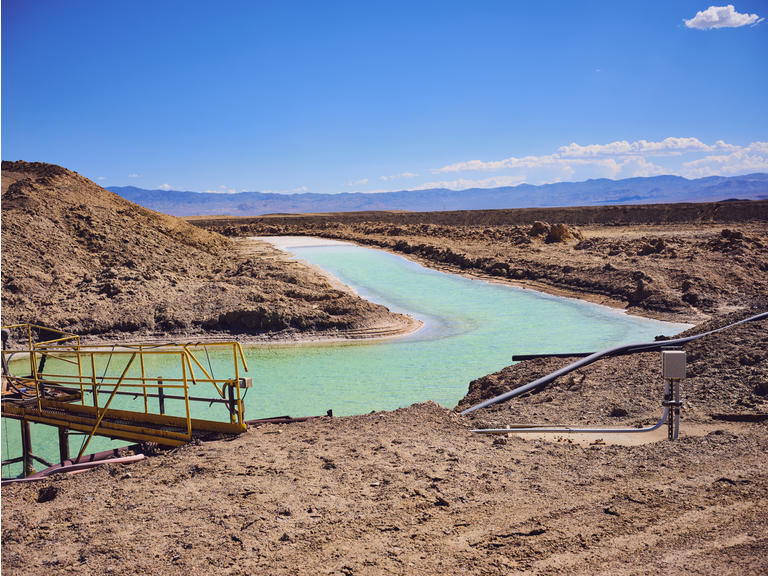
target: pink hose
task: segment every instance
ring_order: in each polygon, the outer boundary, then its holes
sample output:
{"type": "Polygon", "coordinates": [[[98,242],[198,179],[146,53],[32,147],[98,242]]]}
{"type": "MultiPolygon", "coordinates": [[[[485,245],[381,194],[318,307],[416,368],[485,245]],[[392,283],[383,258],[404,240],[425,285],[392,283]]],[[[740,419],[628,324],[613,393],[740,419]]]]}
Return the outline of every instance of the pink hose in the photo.
{"type": "Polygon", "coordinates": [[[85,462],[63,466],[58,466],[49,468],[40,472],[35,475],[23,478],[4,480],[3,485],[10,483],[37,481],[45,479],[52,474],[67,473],[78,471],[83,471],[104,464],[125,464],[139,461],[145,459],[145,454],[138,454],[129,456],[85,462]]]}

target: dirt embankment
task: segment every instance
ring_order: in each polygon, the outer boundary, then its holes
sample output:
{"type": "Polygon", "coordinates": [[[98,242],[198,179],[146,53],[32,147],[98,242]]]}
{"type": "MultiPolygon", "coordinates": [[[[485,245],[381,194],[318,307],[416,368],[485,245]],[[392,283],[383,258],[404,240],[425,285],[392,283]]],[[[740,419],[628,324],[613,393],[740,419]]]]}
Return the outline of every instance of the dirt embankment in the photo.
{"type": "MultiPolygon", "coordinates": [[[[315,235],[372,245],[403,254],[429,265],[461,273],[477,275],[624,307],[633,312],[667,319],[700,320],[710,315],[756,305],[768,300],[768,229],[759,209],[720,212],[720,221],[693,221],[671,224],[591,225],[576,227],[567,224],[536,221],[529,225],[509,224],[461,224],[479,218],[475,213],[455,213],[456,224],[433,224],[431,215],[423,213],[424,223],[412,222],[414,215],[391,215],[388,219],[350,220],[350,216],[267,217],[256,219],[199,220],[194,223],[232,235],[315,235]],[[401,217],[406,223],[390,221],[401,217]]],[[[667,209],[658,214],[649,207],[636,207],[651,220],[669,220],[673,213],[667,209]]],[[[572,211],[588,210],[593,221],[592,209],[550,209],[545,213],[553,219],[567,218],[572,211]]],[[[510,220],[519,220],[520,215],[511,210],[510,220]]]]}
{"type": "MultiPolygon", "coordinates": [[[[3,487],[3,572],[10,574],[199,574],[460,574],[759,574],[768,571],[768,539],[763,528],[768,511],[768,431],[765,424],[717,420],[712,413],[722,411],[734,416],[766,412],[766,320],[688,346],[690,378],[683,382],[685,401],[680,439],[636,446],[612,445],[610,436],[597,435],[588,443],[573,442],[564,435],[547,440],[473,434],[470,426],[547,421],[608,425],[644,423],[661,411],[658,357],[626,357],[584,368],[571,380],[467,418],[429,403],[390,412],[335,419],[323,418],[296,424],[255,428],[232,440],[191,445],[129,466],[110,466],[75,476],[3,487]]],[[[529,361],[473,383],[465,405],[532,378],[549,366],[529,361]]]]}
{"type": "MultiPolygon", "coordinates": [[[[605,425],[617,423],[632,426],[644,426],[655,422],[660,417],[664,383],[661,377],[660,357],[658,351],[605,359],[560,378],[551,385],[518,398],[473,412],[469,416],[475,426],[485,428],[505,427],[514,423],[531,423],[577,425],[605,425]]],[[[768,320],[743,324],[686,344],[682,348],[687,354],[686,378],[683,383],[685,421],[710,424],[729,414],[755,414],[768,416],[768,320]]],[[[468,393],[456,409],[461,410],[534,380],[579,359],[574,357],[528,360],[470,382],[468,393]]],[[[757,309],[718,317],[683,333],[680,337],[702,333],[768,310],[757,309]]]]}
{"type": "Polygon", "coordinates": [[[2,162],[2,323],[33,322],[83,334],[130,338],[172,334],[221,336],[234,334],[246,339],[269,336],[292,337],[310,334],[321,336],[358,336],[396,332],[410,326],[410,320],[344,291],[332,289],[324,277],[265,245],[253,244],[246,250],[237,251],[230,239],[191,225],[179,219],[147,210],[127,201],[75,173],[54,165],[20,162],[2,162]]]}

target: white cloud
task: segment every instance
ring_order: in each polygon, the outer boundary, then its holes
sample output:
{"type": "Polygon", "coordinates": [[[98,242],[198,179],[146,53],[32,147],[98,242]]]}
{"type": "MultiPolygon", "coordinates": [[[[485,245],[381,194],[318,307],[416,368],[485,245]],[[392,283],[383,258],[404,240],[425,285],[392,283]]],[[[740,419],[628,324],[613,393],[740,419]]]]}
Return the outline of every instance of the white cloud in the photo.
{"type": "Polygon", "coordinates": [[[552,163],[556,163],[560,158],[556,155],[550,155],[546,156],[529,156],[521,158],[512,157],[498,161],[489,161],[473,160],[451,164],[432,171],[434,173],[439,173],[469,171],[493,171],[505,169],[538,167],[544,165],[552,163]]]}
{"type": "Polygon", "coordinates": [[[670,137],[659,141],[639,140],[633,141],[623,140],[600,144],[571,144],[558,148],[555,153],[538,156],[511,157],[500,160],[473,160],[453,163],[433,170],[433,174],[456,174],[449,180],[437,180],[421,184],[418,188],[441,187],[455,189],[471,187],[505,186],[525,181],[532,184],[550,183],[567,180],[583,180],[591,178],[612,178],[644,177],[665,174],[675,174],[693,178],[717,174],[732,175],[753,172],[768,172],[768,142],[754,142],[744,147],[719,140],[710,145],[694,137],[670,137]],[[497,172],[493,178],[472,178],[470,174],[479,172],[497,172]]]}
{"type": "Polygon", "coordinates": [[[418,174],[410,172],[405,172],[401,173],[387,176],[380,176],[379,179],[383,181],[389,181],[393,180],[402,179],[413,178],[418,176],[418,174]]]}
{"type": "Polygon", "coordinates": [[[97,177],[98,182],[99,181],[103,181],[106,180],[106,177],[102,176],[101,176],[97,177]]]}
{"type": "Polygon", "coordinates": [[[581,146],[575,143],[557,149],[561,157],[587,157],[610,156],[639,155],[678,155],[685,152],[698,151],[713,151],[715,147],[706,145],[696,138],[687,137],[679,138],[670,137],[658,142],[642,140],[632,142],[624,141],[618,141],[602,145],[593,145],[581,146]]]}
{"type": "Polygon", "coordinates": [[[141,176],[137,173],[132,173],[127,176],[130,178],[140,178],[141,176]]]}
{"type": "Polygon", "coordinates": [[[748,146],[728,154],[712,155],[686,162],[682,166],[682,175],[691,178],[696,178],[717,175],[733,175],[760,172],[768,172],[768,142],[754,142],[748,146]]]}
{"type": "Polygon", "coordinates": [[[686,27],[701,30],[706,30],[722,28],[734,28],[749,25],[754,25],[765,20],[756,14],[742,14],[737,12],[732,4],[725,6],[711,6],[703,11],[699,11],[692,19],[684,19],[686,27]]]}
{"type": "Polygon", "coordinates": [[[653,163],[642,157],[638,157],[626,161],[621,167],[621,171],[627,174],[631,174],[631,177],[647,177],[665,174],[667,171],[663,168],[653,163]]]}
{"type": "MultiPolygon", "coordinates": [[[[520,170],[539,170],[543,169],[571,171],[572,167],[585,165],[600,166],[611,172],[617,171],[618,165],[615,159],[608,157],[600,157],[596,154],[586,158],[579,156],[589,156],[589,152],[577,151],[569,147],[578,145],[573,144],[568,147],[570,151],[564,154],[555,154],[539,156],[528,156],[520,158],[512,157],[499,161],[490,161],[486,162],[475,160],[448,165],[432,171],[436,174],[450,172],[481,171],[498,171],[511,169],[520,170]]],[[[592,145],[580,148],[592,149],[592,145]]]]}
{"type": "MultiPolygon", "coordinates": [[[[748,146],[743,149],[747,152],[751,152],[758,153],[768,156],[768,142],[757,141],[752,143],[748,146]]],[[[738,147],[734,147],[734,149],[738,150],[738,147]]]]}
{"type": "Polygon", "coordinates": [[[416,187],[409,188],[413,190],[420,190],[436,188],[445,188],[455,190],[461,190],[471,188],[489,188],[518,185],[524,182],[524,178],[517,176],[498,176],[489,178],[477,180],[460,178],[455,180],[427,182],[416,187]]]}
{"type": "Polygon", "coordinates": [[[228,187],[225,185],[220,185],[215,189],[207,189],[204,191],[205,193],[220,194],[233,194],[238,193],[236,189],[228,187]]]}
{"type": "Polygon", "coordinates": [[[160,184],[159,189],[164,190],[170,190],[173,188],[167,183],[165,183],[161,185],[160,184]]]}
{"type": "Polygon", "coordinates": [[[364,179],[354,180],[347,183],[347,186],[352,187],[358,186],[362,186],[368,184],[369,181],[368,178],[362,178],[364,179]]]}
{"type": "Polygon", "coordinates": [[[295,194],[309,192],[309,188],[306,186],[300,186],[290,189],[264,189],[260,190],[261,193],[266,194],[284,194],[282,195],[295,194]]]}

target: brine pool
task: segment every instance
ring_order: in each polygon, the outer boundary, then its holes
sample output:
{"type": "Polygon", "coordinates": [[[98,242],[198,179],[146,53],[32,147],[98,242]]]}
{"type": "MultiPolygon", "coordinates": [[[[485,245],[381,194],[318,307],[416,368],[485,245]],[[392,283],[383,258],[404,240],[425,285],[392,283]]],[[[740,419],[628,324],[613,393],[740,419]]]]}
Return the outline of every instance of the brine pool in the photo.
{"type": "MultiPolygon", "coordinates": [[[[245,397],[247,419],[289,414],[293,416],[322,415],[329,409],[339,416],[394,409],[429,400],[452,409],[467,392],[469,381],[510,365],[513,354],[555,352],[588,352],[620,344],[652,340],[657,335],[674,335],[690,325],[670,323],[627,315],[609,307],[436,271],[387,252],[344,243],[297,238],[275,238],[273,242],[299,258],[326,270],[365,298],[421,320],[425,326],[410,335],[380,341],[248,346],[244,350],[254,386],[245,397]]],[[[33,452],[53,462],[58,462],[58,436],[55,428],[32,424],[33,452]]],[[[20,456],[20,431],[18,422],[3,418],[2,458],[20,456]]],[[[231,354],[225,358],[210,351],[210,364],[219,379],[231,365],[231,354]]],[[[88,446],[88,453],[126,444],[95,437],[88,446]]],[[[220,419],[222,407],[197,406],[196,418],[212,412],[220,419]]],[[[20,474],[21,464],[3,467],[3,478],[20,474]]],[[[80,436],[71,436],[71,453],[77,454],[82,441],[80,436]]],[[[112,403],[114,407],[130,407],[132,399],[121,398],[112,403]]],[[[123,367],[116,362],[109,370],[119,375],[123,367]]],[[[148,368],[149,373],[167,374],[158,366],[148,368]]],[[[108,367],[97,366],[97,374],[108,367]]],[[[47,370],[55,367],[50,359],[47,370]]]]}

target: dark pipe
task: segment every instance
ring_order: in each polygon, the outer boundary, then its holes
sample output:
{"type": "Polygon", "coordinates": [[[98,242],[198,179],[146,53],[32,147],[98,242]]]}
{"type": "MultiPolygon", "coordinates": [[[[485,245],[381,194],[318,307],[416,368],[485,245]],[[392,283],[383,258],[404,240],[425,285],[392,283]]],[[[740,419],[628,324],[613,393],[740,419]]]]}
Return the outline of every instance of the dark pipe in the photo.
{"type": "Polygon", "coordinates": [[[69,438],[69,432],[68,428],[64,427],[58,427],[59,453],[60,451],[60,461],[64,461],[70,459],[69,438]]]}
{"type": "Polygon", "coordinates": [[[532,354],[512,355],[512,361],[523,361],[544,358],[557,358],[580,357],[586,357],[594,353],[543,353],[539,354],[532,354]]]}
{"type": "MultiPolygon", "coordinates": [[[[8,329],[2,329],[2,350],[5,351],[7,346],[8,338],[9,340],[10,333],[8,329]]],[[[2,374],[9,377],[9,371],[5,354],[1,354],[2,362],[2,374]]]]}
{"type": "Polygon", "coordinates": [[[768,318],[768,311],[716,329],[696,335],[677,339],[625,345],[608,349],[594,353],[582,359],[572,363],[541,378],[500,395],[477,404],[461,412],[461,414],[465,415],[479,409],[520,395],[535,388],[543,387],[559,377],[603,358],[623,354],[629,354],[642,352],[657,351],[670,346],[678,346],[733,327],[747,322],[756,321],[768,318]]]}
{"type": "Polygon", "coordinates": [[[312,419],[321,417],[319,416],[298,417],[294,418],[289,416],[284,416],[282,417],[267,418],[251,420],[246,421],[247,426],[248,425],[275,424],[291,423],[302,422],[312,419]]]}
{"type": "MultiPolygon", "coordinates": [[[[323,418],[323,416],[291,417],[287,415],[283,416],[266,418],[250,420],[246,421],[246,425],[277,424],[303,422],[309,420],[319,418],[323,418]]],[[[333,411],[328,409],[326,417],[333,417],[333,411]]]]}
{"type": "Polygon", "coordinates": [[[158,395],[157,395],[159,403],[159,410],[161,415],[165,415],[165,401],[164,403],[165,396],[162,379],[158,378],[158,395]]]}
{"type": "Polygon", "coordinates": [[[31,441],[31,432],[29,420],[22,419],[20,422],[21,428],[22,451],[23,465],[23,474],[25,477],[34,474],[34,470],[32,462],[31,441]]]}

